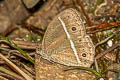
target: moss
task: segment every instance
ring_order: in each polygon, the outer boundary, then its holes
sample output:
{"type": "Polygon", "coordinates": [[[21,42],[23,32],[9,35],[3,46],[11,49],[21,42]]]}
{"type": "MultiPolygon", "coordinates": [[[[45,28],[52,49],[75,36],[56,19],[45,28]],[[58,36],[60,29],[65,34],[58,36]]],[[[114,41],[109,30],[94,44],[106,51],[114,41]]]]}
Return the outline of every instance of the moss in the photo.
{"type": "Polygon", "coordinates": [[[94,7],[90,7],[92,8],[88,8],[88,13],[94,13],[95,9],[94,7]]]}
{"type": "Polygon", "coordinates": [[[41,29],[44,30],[47,28],[43,26],[42,27],[41,25],[41,29]]]}
{"type": "Polygon", "coordinates": [[[28,41],[32,41],[32,37],[33,37],[32,33],[29,33],[27,40],[28,41]]]}
{"type": "Polygon", "coordinates": [[[105,31],[107,33],[104,35],[109,36],[113,34],[113,30],[109,30],[105,31]]]}
{"type": "Polygon", "coordinates": [[[41,40],[40,41],[44,38],[41,36],[36,36],[37,40],[41,40]]]}
{"type": "Polygon", "coordinates": [[[105,0],[97,0],[96,3],[98,5],[102,4],[104,1],[105,0]]]}
{"type": "Polygon", "coordinates": [[[116,38],[120,38],[120,33],[119,33],[115,35],[116,38]]]}
{"type": "Polygon", "coordinates": [[[95,35],[99,38],[102,38],[100,37],[104,34],[101,32],[99,32],[95,35]]]}

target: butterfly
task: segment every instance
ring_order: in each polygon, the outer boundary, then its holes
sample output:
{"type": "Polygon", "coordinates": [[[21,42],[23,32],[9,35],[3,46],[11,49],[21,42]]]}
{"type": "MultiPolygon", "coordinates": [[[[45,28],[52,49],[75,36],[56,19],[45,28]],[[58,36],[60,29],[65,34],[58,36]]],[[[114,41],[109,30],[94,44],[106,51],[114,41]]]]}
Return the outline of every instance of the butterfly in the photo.
{"type": "Polygon", "coordinates": [[[70,66],[77,66],[90,67],[91,65],[94,61],[95,52],[95,48],[91,39],[87,33],[86,35],[85,25],[84,27],[83,19],[82,15],[76,9],[70,8],[68,9],[67,9],[58,14],[50,23],[47,28],[47,29],[43,38],[42,44],[42,48],[37,50],[37,53],[41,55],[41,57],[48,60],[48,61],[52,61],[63,65],[70,66]]]}

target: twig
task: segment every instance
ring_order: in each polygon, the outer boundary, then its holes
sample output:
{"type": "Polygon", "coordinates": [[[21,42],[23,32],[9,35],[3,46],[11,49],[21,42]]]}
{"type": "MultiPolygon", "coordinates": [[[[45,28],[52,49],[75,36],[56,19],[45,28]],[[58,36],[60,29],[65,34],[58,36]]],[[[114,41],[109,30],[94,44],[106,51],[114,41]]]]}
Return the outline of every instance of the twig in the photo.
{"type": "Polygon", "coordinates": [[[117,32],[114,32],[113,34],[100,42],[95,45],[95,48],[98,48],[96,47],[106,42],[112,38],[117,32]]]}
{"type": "Polygon", "coordinates": [[[76,1],[80,7],[86,19],[85,19],[88,25],[91,26],[92,26],[92,24],[89,17],[88,16],[80,0],[76,0],[76,1]]]}
{"type": "Polygon", "coordinates": [[[99,72],[98,64],[96,58],[95,60],[95,67],[97,72],[99,72]]]}
{"type": "Polygon", "coordinates": [[[44,34],[44,30],[41,29],[37,27],[30,24],[26,23],[23,22],[22,26],[20,26],[29,30],[33,30],[32,31],[39,34],[43,36],[44,34]]]}
{"type": "Polygon", "coordinates": [[[35,75],[35,73],[32,69],[31,71],[31,68],[26,65],[22,63],[20,64],[29,72],[33,75],[35,75]]]}
{"type": "Polygon", "coordinates": [[[107,0],[104,0],[104,3],[103,3],[97,7],[97,8],[94,12],[95,16],[99,16],[97,13],[99,9],[103,6],[107,5],[107,0]]]}
{"type": "Polygon", "coordinates": [[[103,31],[114,28],[118,28],[120,25],[120,21],[116,21],[118,22],[111,22],[103,24],[99,24],[98,26],[86,27],[87,33],[89,34],[93,34],[94,33],[103,31]]]}
{"type": "Polygon", "coordinates": [[[36,50],[38,44],[41,44],[39,42],[35,42],[23,41],[11,40],[13,42],[18,45],[18,47],[22,48],[23,49],[27,49],[30,50],[28,49],[32,50],[36,50]]]}
{"type": "MultiPolygon", "coordinates": [[[[24,41],[12,40],[10,41],[15,42],[13,43],[17,44],[17,46],[23,49],[32,50],[36,50],[37,46],[37,44],[41,44],[38,42],[34,42],[24,41]]],[[[3,43],[4,43],[10,46],[11,47],[15,48],[16,47],[12,45],[5,40],[0,40],[0,44],[3,43]]],[[[8,48],[7,47],[7,46],[4,45],[4,47],[8,48]]]]}
{"type": "Polygon", "coordinates": [[[45,31],[37,27],[27,23],[25,23],[23,21],[22,26],[20,26],[16,24],[13,25],[9,27],[0,35],[5,36],[6,36],[13,31],[19,28],[20,27],[27,28],[25,29],[32,30],[34,32],[39,34],[43,36],[44,32],[45,31]]]}
{"type": "Polygon", "coordinates": [[[12,45],[10,45],[10,43],[5,40],[0,40],[0,44],[4,43],[5,45],[3,46],[7,48],[6,44],[7,45],[11,47],[14,48],[16,48],[12,45]]]}
{"type": "Polygon", "coordinates": [[[1,35],[6,36],[10,33],[16,29],[20,28],[19,27],[19,26],[15,24],[13,25],[8,27],[1,35]]]}
{"type": "Polygon", "coordinates": [[[11,53],[20,57],[26,60],[27,60],[27,58],[20,54],[21,53],[17,50],[10,50],[8,53],[9,57],[11,54],[11,53]]]}
{"type": "Polygon", "coordinates": [[[120,46],[120,43],[116,43],[118,44],[114,44],[113,47],[111,47],[103,52],[99,54],[95,57],[96,59],[96,60],[102,57],[111,51],[120,46]]]}

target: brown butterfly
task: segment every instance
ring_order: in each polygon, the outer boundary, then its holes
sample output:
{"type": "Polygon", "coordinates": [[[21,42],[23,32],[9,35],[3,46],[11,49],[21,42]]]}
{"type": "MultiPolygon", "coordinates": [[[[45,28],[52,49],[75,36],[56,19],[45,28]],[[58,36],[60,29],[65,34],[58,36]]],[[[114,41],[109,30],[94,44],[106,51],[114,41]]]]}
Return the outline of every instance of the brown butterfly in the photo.
{"type": "Polygon", "coordinates": [[[83,20],[81,14],[76,10],[71,8],[66,10],[65,10],[56,16],[53,20],[49,25],[45,33],[42,43],[42,49],[37,51],[42,57],[43,58],[48,60],[51,61],[68,66],[79,66],[90,67],[91,65],[94,61],[95,49],[90,37],[86,34],[85,25],[84,27],[83,20]]]}

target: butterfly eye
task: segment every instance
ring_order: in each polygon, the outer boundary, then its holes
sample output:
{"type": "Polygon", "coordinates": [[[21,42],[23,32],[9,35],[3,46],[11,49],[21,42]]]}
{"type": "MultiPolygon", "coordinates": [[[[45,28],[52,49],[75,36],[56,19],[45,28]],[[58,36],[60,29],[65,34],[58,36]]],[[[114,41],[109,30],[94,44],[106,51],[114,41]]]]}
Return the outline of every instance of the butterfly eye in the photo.
{"type": "Polygon", "coordinates": [[[72,31],[76,31],[76,27],[72,27],[72,31]]]}
{"type": "Polygon", "coordinates": [[[86,53],[83,53],[82,56],[85,57],[86,57],[86,53]]]}

